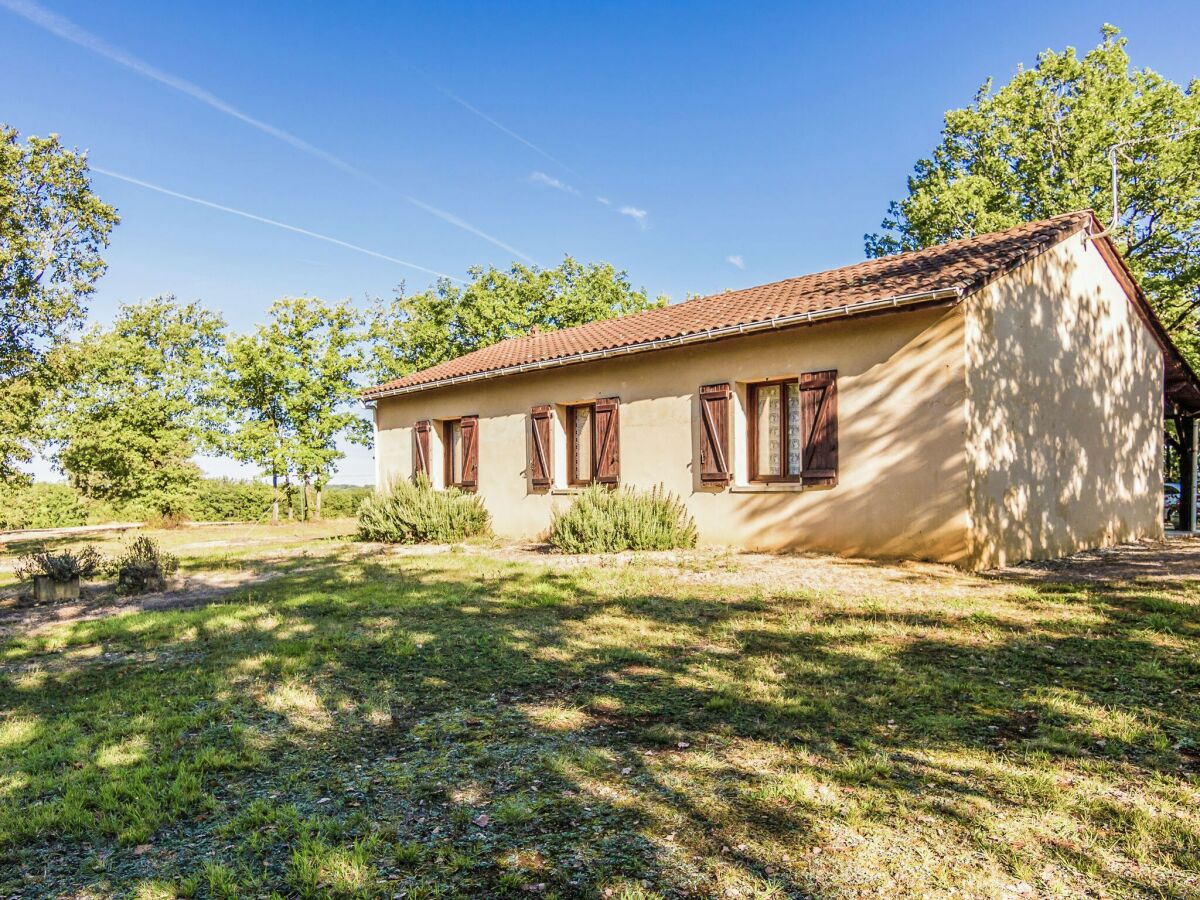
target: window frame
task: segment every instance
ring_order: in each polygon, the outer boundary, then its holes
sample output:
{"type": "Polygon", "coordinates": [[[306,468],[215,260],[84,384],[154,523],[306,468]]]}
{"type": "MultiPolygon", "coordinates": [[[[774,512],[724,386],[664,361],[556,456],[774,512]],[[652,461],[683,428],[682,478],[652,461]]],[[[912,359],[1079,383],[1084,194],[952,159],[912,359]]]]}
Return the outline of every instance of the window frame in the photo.
{"type": "MultiPolygon", "coordinates": [[[[801,448],[800,473],[786,474],[788,450],[789,412],[788,386],[796,384],[798,392],[800,380],[797,376],[751,383],[747,385],[747,407],[749,482],[754,483],[801,483],[803,478],[804,440],[802,419],[798,424],[800,431],[801,448]],[[758,445],[758,390],[779,385],[780,391],[780,474],[762,473],[758,471],[759,460],[758,445]]],[[[798,397],[797,401],[802,414],[803,406],[798,397]]]]}
{"type": "MultiPolygon", "coordinates": [[[[453,480],[454,474],[454,443],[452,439],[452,429],[457,428],[459,433],[459,449],[461,455],[462,441],[462,417],[447,419],[441,421],[441,435],[443,447],[443,488],[457,487],[461,490],[464,486],[461,478],[457,481],[453,480]]],[[[466,459],[462,459],[461,464],[461,472],[465,472],[466,459]]]]}
{"type": "Polygon", "coordinates": [[[596,402],[566,405],[566,423],[567,461],[566,482],[569,487],[585,487],[597,482],[596,436],[595,426],[596,420],[596,402]],[[588,425],[588,439],[591,445],[591,474],[585,481],[577,477],[577,459],[575,435],[576,416],[579,409],[590,409],[590,417],[588,425]]]}

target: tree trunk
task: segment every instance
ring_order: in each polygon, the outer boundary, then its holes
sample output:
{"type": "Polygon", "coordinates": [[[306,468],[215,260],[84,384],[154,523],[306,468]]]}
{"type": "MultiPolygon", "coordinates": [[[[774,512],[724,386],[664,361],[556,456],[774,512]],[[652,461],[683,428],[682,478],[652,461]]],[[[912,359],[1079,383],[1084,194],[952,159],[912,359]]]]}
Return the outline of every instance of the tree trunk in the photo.
{"type": "Polygon", "coordinates": [[[279,520],[278,472],[273,472],[272,475],[273,496],[272,505],[271,520],[273,524],[278,524],[279,520]]]}
{"type": "Polygon", "coordinates": [[[303,520],[307,521],[309,519],[310,505],[310,494],[311,484],[309,475],[306,472],[303,477],[303,520]]]}
{"type": "Polygon", "coordinates": [[[289,522],[295,519],[294,511],[292,486],[290,480],[290,475],[285,475],[285,489],[287,500],[287,513],[289,522]]]}
{"type": "Polygon", "coordinates": [[[322,489],[319,485],[315,491],[315,495],[314,518],[321,521],[322,489]]]}

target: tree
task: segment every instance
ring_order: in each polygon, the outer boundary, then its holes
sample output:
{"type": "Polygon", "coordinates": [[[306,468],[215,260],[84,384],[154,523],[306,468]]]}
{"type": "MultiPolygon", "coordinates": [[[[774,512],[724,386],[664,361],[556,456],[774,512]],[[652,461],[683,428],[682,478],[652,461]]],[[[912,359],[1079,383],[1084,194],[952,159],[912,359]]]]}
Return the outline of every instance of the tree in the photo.
{"type": "Polygon", "coordinates": [[[0,482],[19,478],[18,464],[29,460],[42,403],[56,382],[58,372],[50,356],[81,324],[85,314],[84,302],[106,267],[100,252],[118,218],[115,210],[101,201],[91,190],[85,155],[62,147],[57,136],[30,139],[22,146],[16,131],[0,124],[0,482]]]}
{"type": "MultiPolygon", "coordinates": [[[[291,475],[297,475],[303,484],[306,511],[310,487],[315,489],[315,514],[320,517],[321,493],[337,462],[345,455],[338,445],[339,438],[367,445],[371,442],[371,426],[352,409],[359,389],[355,379],[362,366],[362,316],[346,302],[330,305],[315,298],[282,298],[269,309],[270,322],[230,342],[227,402],[237,422],[227,446],[241,460],[256,464],[277,483],[283,476],[291,514],[291,475]]],[[[273,519],[278,520],[278,499],[273,506],[273,519]]]]}
{"type": "Polygon", "coordinates": [[[59,463],[73,485],[86,497],[120,502],[137,501],[163,515],[182,514],[200,481],[200,469],[190,460],[198,451],[218,447],[221,422],[216,388],[223,346],[224,319],[194,303],[182,305],[167,297],[122,307],[110,329],[94,328],[69,353],[68,376],[51,416],[59,463]]]}
{"type": "Polygon", "coordinates": [[[929,246],[1090,206],[1104,218],[1111,215],[1109,147],[1127,141],[1119,150],[1119,223],[1114,236],[1165,324],[1193,360],[1200,358],[1197,326],[1200,321],[1200,106],[1200,81],[1193,80],[1186,90],[1149,69],[1131,70],[1125,40],[1113,26],[1105,25],[1099,45],[1080,58],[1074,49],[1042,52],[1034,69],[1020,69],[1010,83],[995,91],[987,80],[969,107],[946,112],[942,140],[930,158],[920,160],[908,180],[908,197],[890,204],[881,233],[865,236],[867,254],[877,256],[929,246]]]}
{"type": "Polygon", "coordinates": [[[527,334],[534,329],[549,331],[665,305],[664,296],[650,302],[645,291],[633,288],[626,273],[606,263],[581,264],[568,255],[558,267],[547,270],[516,264],[507,270],[471,268],[469,285],[462,288],[445,278],[426,291],[407,296],[402,285],[393,301],[377,303],[369,332],[373,341],[374,377],[381,381],[411,373],[514,336],[527,334]]]}

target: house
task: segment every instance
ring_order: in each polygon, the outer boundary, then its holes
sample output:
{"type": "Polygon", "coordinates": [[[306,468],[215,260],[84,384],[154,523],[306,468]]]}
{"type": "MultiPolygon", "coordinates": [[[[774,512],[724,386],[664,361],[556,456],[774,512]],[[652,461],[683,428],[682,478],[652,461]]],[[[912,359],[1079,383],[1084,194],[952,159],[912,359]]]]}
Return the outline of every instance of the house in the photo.
{"type": "Polygon", "coordinates": [[[589,482],[664,487],[682,499],[696,519],[702,543],[762,549],[801,549],[867,557],[918,558],[981,568],[1162,535],[1162,456],[1164,413],[1191,419],[1200,411],[1200,382],[1173,346],[1118,252],[1092,213],[1078,212],[944,245],[554,332],[517,337],[365,391],[375,409],[378,484],[426,472],[436,486],[454,484],[481,494],[500,536],[532,539],[546,532],[553,513],[589,482]]]}

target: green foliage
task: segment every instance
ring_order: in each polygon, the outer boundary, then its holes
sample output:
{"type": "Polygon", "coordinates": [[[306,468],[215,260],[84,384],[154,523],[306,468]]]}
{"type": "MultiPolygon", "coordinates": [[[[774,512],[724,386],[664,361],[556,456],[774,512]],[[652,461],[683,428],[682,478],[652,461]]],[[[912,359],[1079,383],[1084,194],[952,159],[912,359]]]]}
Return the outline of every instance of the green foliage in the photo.
{"type": "Polygon", "coordinates": [[[19,478],[16,464],[31,459],[30,443],[37,429],[41,402],[54,386],[54,367],[48,364],[49,355],[84,320],[84,302],[106,266],[99,254],[118,219],[116,212],[92,193],[85,155],[63,147],[57,136],[29,138],[22,146],[15,130],[0,124],[0,368],[0,482],[19,478]]]}
{"type": "Polygon", "coordinates": [[[194,303],[182,305],[167,297],[143,303],[123,306],[110,330],[94,329],[71,351],[71,376],[53,412],[55,439],[61,447],[58,458],[73,485],[87,498],[120,502],[136,500],[164,516],[183,515],[194,497],[201,473],[191,459],[197,451],[214,446],[220,424],[213,384],[223,345],[223,319],[194,303]]]}
{"type": "Polygon", "coordinates": [[[1131,69],[1125,40],[1113,26],[1105,26],[1101,43],[1081,58],[1074,49],[1042,53],[1034,69],[1020,69],[1008,84],[996,90],[986,81],[969,107],[946,112],[942,140],[930,158],[920,160],[908,182],[909,197],[891,204],[880,234],[866,236],[867,253],[876,256],[925,247],[1091,206],[1106,220],[1111,214],[1109,147],[1142,136],[1147,139],[1122,147],[1119,162],[1120,227],[1113,236],[1153,301],[1161,318],[1193,359],[1197,359],[1197,325],[1200,308],[1200,147],[1200,80],[1185,89],[1149,69],[1131,69]]]}
{"type": "Polygon", "coordinates": [[[606,263],[581,264],[568,255],[558,267],[546,270],[515,264],[508,270],[477,267],[470,269],[470,283],[464,288],[444,278],[434,287],[410,296],[403,293],[403,285],[392,302],[377,304],[370,331],[374,345],[374,377],[381,381],[411,373],[511,337],[527,334],[535,327],[546,332],[665,305],[665,297],[650,301],[645,291],[633,288],[626,273],[606,263]]]}
{"type": "Polygon", "coordinates": [[[167,580],[178,568],[179,561],[177,557],[163,550],[155,539],[147,535],[138,535],[124,548],[122,553],[112,564],[112,568],[117,576],[117,592],[130,595],[163,590],[167,580]]]}
{"type": "Polygon", "coordinates": [[[211,478],[204,480],[187,510],[188,518],[197,521],[260,521],[269,510],[275,494],[270,486],[256,481],[211,478]]]}
{"type": "Polygon", "coordinates": [[[35,528],[53,528],[84,525],[88,520],[88,510],[82,499],[74,489],[67,484],[35,483],[28,485],[13,485],[0,491],[0,529],[20,530],[35,528]]]}
{"type": "Polygon", "coordinates": [[[490,518],[479,495],[452,488],[435,491],[427,479],[419,477],[415,482],[398,481],[386,492],[369,497],[360,505],[358,532],[359,540],[409,544],[420,543],[447,543],[487,534],[490,530],[490,518]]]}
{"type": "Polygon", "coordinates": [[[369,446],[372,437],[370,425],[354,407],[359,389],[354,378],[362,366],[361,316],[346,302],[330,305],[314,297],[284,298],[271,305],[269,323],[229,342],[229,364],[224,399],[233,425],[225,446],[237,459],[258,465],[263,473],[289,482],[293,475],[321,490],[343,452],[336,446],[339,438],[369,446]]]}
{"type": "Polygon", "coordinates": [[[95,546],[86,545],[78,549],[68,549],[57,552],[45,549],[25,555],[19,560],[15,573],[20,580],[30,580],[36,576],[45,576],[56,582],[65,583],[77,578],[89,578],[96,574],[104,565],[103,557],[95,546]]]}
{"type": "Polygon", "coordinates": [[[322,516],[326,518],[345,518],[357,516],[361,504],[376,493],[372,487],[348,485],[327,485],[322,492],[322,516]]]}
{"type": "Polygon", "coordinates": [[[565,512],[556,512],[551,525],[549,542],[557,550],[568,553],[594,553],[630,550],[659,550],[695,547],[697,540],[697,529],[694,521],[684,505],[672,494],[656,487],[649,492],[640,492],[625,488],[610,489],[594,484],[579,495],[565,512]]]}

